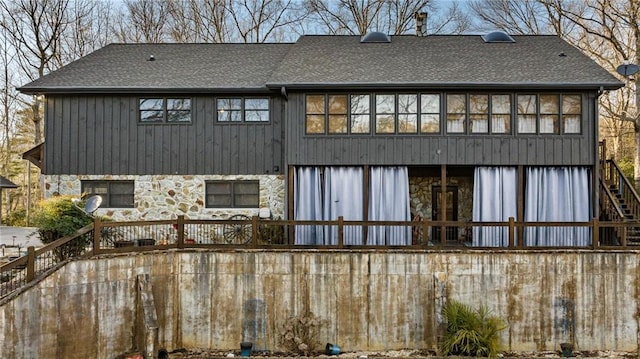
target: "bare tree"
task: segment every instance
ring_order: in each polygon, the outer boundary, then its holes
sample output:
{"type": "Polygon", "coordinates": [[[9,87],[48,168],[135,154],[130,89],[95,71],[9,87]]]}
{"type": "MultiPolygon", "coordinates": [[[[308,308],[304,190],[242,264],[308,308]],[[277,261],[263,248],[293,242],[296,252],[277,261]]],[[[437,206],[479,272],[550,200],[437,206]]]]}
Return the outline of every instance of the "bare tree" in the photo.
{"type": "Polygon", "coordinates": [[[298,8],[293,0],[231,0],[226,2],[226,12],[229,14],[234,31],[242,42],[248,43],[252,42],[261,43],[269,41],[282,41],[291,40],[291,31],[286,31],[297,24],[305,18],[307,15],[298,8]]]}
{"type": "MultiPolygon", "coordinates": [[[[5,21],[1,25],[6,31],[13,46],[17,52],[17,62],[24,75],[31,80],[41,77],[47,72],[60,66],[58,61],[62,34],[71,21],[68,12],[69,0],[17,0],[13,2],[0,2],[0,9],[6,16],[5,21]]],[[[35,129],[35,142],[39,144],[42,140],[41,128],[43,119],[40,115],[41,100],[39,96],[34,96],[32,104],[33,122],[35,129]]]]}
{"type": "Polygon", "coordinates": [[[119,41],[126,42],[135,42],[158,43],[167,41],[166,33],[170,15],[169,10],[169,6],[170,0],[125,0],[122,16],[124,21],[119,21],[114,30],[119,41]]]}
{"type": "MultiPolygon", "coordinates": [[[[640,0],[590,0],[585,3],[586,11],[578,12],[565,9],[564,16],[577,26],[581,31],[577,46],[591,54],[599,63],[613,71],[616,67],[624,62],[640,63],[640,0]]],[[[632,123],[634,131],[634,177],[636,189],[640,187],[640,74],[636,74],[634,78],[626,78],[626,87],[616,93],[609,93],[605,96],[618,96],[610,102],[617,104],[616,110],[611,110],[611,114],[616,120],[632,123]],[[629,91],[628,96],[624,95],[625,91],[629,91]]]]}

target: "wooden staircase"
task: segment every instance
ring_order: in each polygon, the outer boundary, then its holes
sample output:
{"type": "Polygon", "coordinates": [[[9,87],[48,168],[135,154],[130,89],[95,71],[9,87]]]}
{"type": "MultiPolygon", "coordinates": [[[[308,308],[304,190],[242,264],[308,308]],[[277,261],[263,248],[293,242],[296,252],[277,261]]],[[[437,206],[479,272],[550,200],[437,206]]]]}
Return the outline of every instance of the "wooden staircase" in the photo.
{"type": "Polygon", "coordinates": [[[601,160],[600,193],[600,220],[604,221],[623,222],[630,224],[637,224],[637,226],[631,225],[622,227],[611,227],[603,229],[606,233],[601,233],[601,237],[603,241],[602,245],[621,245],[640,246],[640,197],[634,187],[624,175],[617,164],[613,159],[601,160]]]}

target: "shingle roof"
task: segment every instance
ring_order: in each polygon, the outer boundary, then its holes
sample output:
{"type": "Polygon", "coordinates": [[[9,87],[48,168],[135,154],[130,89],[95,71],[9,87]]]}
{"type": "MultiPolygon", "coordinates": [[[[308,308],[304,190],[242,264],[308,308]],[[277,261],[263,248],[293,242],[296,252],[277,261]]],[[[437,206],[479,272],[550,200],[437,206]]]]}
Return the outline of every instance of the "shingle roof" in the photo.
{"type": "Polygon", "coordinates": [[[294,48],[287,55],[269,80],[270,86],[285,85],[292,87],[325,87],[329,85],[347,85],[375,87],[387,87],[428,86],[469,88],[474,87],[514,87],[545,88],[562,86],[566,88],[619,88],[622,83],[574,47],[556,36],[513,36],[515,43],[485,43],[479,35],[437,35],[421,37],[405,35],[393,36],[390,43],[360,43],[360,36],[305,36],[299,39],[294,48]]]}
{"type": "Polygon", "coordinates": [[[206,91],[236,91],[264,89],[268,77],[292,44],[273,44],[111,44],[94,52],[20,88],[24,92],[102,92],[106,91],[129,92],[174,90],[191,92],[206,91]],[[148,61],[152,54],[155,60],[148,61]]]}
{"type": "Polygon", "coordinates": [[[170,91],[174,92],[263,91],[269,88],[406,88],[415,87],[466,88],[596,89],[601,86],[606,89],[620,88],[623,84],[612,75],[571,45],[556,36],[533,35],[513,36],[516,43],[485,43],[479,35],[436,35],[422,37],[403,35],[393,37],[390,43],[360,43],[360,36],[303,36],[294,44],[112,44],[22,87],[21,91],[29,93],[72,92],[109,92],[170,91]],[[150,55],[154,55],[156,61],[148,61],[150,55]]]}

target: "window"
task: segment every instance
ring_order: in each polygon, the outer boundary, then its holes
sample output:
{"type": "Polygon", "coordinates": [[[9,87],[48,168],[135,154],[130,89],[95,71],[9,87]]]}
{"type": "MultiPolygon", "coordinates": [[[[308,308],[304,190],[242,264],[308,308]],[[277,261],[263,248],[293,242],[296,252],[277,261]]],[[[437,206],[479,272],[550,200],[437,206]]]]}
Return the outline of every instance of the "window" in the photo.
{"type": "Polygon", "coordinates": [[[323,134],[325,126],[325,95],[308,95],[306,98],[306,132],[314,134],[323,134]]]}
{"type": "Polygon", "coordinates": [[[559,99],[558,95],[540,95],[540,106],[539,131],[540,133],[555,134],[559,133],[559,99]]]}
{"type": "Polygon", "coordinates": [[[206,208],[255,208],[259,207],[259,181],[206,181],[206,208]]]}
{"type": "Polygon", "coordinates": [[[399,94],[398,97],[398,133],[417,133],[418,127],[417,121],[418,115],[418,98],[417,94],[399,94]]]}
{"type": "Polygon", "coordinates": [[[247,122],[269,122],[269,98],[219,98],[216,100],[217,122],[234,122],[238,123],[247,122]]]}
{"type": "Polygon", "coordinates": [[[488,95],[478,94],[471,94],[469,97],[469,105],[470,129],[472,133],[489,133],[489,99],[488,95]]]}
{"type": "Polygon", "coordinates": [[[465,133],[466,107],[466,95],[462,94],[447,94],[447,133],[465,133]]]}
{"type": "Polygon", "coordinates": [[[351,101],[350,107],[351,121],[351,133],[370,133],[370,120],[371,116],[370,105],[370,95],[351,95],[350,99],[351,101]]]}
{"type": "Polygon", "coordinates": [[[347,133],[347,95],[328,95],[328,106],[329,114],[328,118],[329,124],[328,128],[330,133],[347,133]]]}
{"type": "Polygon", "coordinates": [[[562,113],[563,129],[564,133],[581,133],[581,97],[578,95],[564,95],[562,98],[562,113]]]}
{"type": "Polygon", "coordinates": [[[376,114],[375,119],[376,133],[384,133],[386,134],[395,132],[395,95],[389,94],[385,94],[383,95],[375,95],[376,103],[376,114]]]}
{"type": "Polygon", "coordinates": [[[82,192],[88,196],[93,195],[100,195],[102,198],[102,202],[101,207],[108,208],[134,208],[134,181],[128,180],[125,181],[111,180],[106,181],[96,180],[81,181],[82,192]]]}
{"type": "Polygon", "coordinates": [[[420,129],[421,133],[440,133],[440,94],[421,94],[421,106],[420,129]]]}
{"type": "Polygon", "coordinates": [[[511,133],[511,128],[510,124],[511,122],[511,95],[502,94],[498,95],[491,95],[491,133],[511,133]]]}
{"type": "Polygon", "coordinates": [[[581,114],[582,112],[580,95],[564,94],[528,94],[524,95],[518,95],[517,100],[518,126],[518,133],[533,134],[537,133],[542,134],[557,134],[561,133],[574,134],[581,132],[581,114]]]}
{"type": "Polygon", "coordinates": [[[537,95],[518,95],[517,100],[517,113],[518,129],[518,133],[536,133],[537,105],[537,95]]]}
{"type": "Polygon", "coordinates": [[[141,123],[191,123],[191,98],[141,98],[139,101],[139,118],[141,123]]]}

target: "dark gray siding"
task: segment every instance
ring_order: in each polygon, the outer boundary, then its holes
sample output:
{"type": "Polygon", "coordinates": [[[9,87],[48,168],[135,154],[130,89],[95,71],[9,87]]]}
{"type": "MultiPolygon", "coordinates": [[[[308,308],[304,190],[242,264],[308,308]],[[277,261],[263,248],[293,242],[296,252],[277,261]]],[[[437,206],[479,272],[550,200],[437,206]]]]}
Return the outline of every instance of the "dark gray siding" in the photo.
{"type": "Polygon", "coordinates": [[[267,123],[217,123],[215,119],[214,96],[192,96],[192,122],[188,124],[138,124],[138,96],[91,96],[61,95],[48,97],[46,111],[45,174],[99,174],[104,175],[115,174],[268,174],[280,173],[284,167],[283,156],[282,102],[278,97],[271,100],[271,121],[267,123]],[[277,166],[280,172],[273,172],[277,166]]]}
{"type": "Polygon", "coordinates": [[[288,165],[434,165],[442,164],[453,165],[592,165],[596,164],[595,107],[595,94],[583,94],[583,122],[582,134],[576,135],[422,135],[399,135],[383,136],[377,135],[353,136],[305,135],[305,122],[304,94],[293,93],[288,96],[286,119],[287,151],[286,161],[288,165]]]}

